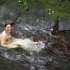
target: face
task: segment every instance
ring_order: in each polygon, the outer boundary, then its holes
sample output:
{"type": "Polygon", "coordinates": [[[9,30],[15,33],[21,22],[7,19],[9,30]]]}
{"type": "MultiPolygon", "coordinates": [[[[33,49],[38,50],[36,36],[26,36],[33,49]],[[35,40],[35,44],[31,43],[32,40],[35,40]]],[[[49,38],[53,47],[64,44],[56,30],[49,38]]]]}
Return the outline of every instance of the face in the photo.
{"type": "Polygon", "coordinates": [[[12,28],[10,24],[8,24],[5,28],[6,32],[10,33],[11,32],[11,28],[12,28]]]}

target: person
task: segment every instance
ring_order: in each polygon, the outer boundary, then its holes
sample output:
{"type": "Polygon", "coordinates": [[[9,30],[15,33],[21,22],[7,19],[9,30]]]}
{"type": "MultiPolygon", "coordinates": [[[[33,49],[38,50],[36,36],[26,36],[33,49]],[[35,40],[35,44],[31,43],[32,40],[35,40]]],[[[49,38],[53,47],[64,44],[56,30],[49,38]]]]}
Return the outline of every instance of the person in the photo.
{"type": "Polygon", "coordinates": [[[24,40],[16,38],[13,38],[11,35],[12,25],[9,23],[5,23],[4,27],[4,31],[0,34],[0,38],[1,46],[7,48],[15,48],[19,47],[19,45],[27,46],[29,44],[37,44],[42,42],[35,42],[28,39],[24,40]]]}

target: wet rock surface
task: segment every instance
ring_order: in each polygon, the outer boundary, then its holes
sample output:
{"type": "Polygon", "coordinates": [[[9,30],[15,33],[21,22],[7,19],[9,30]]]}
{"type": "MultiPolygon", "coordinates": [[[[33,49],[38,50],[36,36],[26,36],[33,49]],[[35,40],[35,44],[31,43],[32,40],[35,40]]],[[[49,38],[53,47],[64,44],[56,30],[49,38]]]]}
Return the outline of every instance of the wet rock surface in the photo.
{"type": "Polygon", "coordinates": [[[60,20],[58,26],[58,31],[70,31],[70,20],[68,18],[64,18],[60,20]]]}
{"type": "Polygon", "coordinates": [[[12,62],[9,60],[5,59],[5,58],[0,56],[0,70],[6,70],[4,69],[11,70],[24,70],[22,69],[27,70],[27,68],[21,66],[13,61],[12,62]]]}
{"type": "Polygon", "coordinates": [[[58,32],[65,31],[70,31],[70,20],[68,18],[64,18],[60,19],[57,25],[55,23],[53,19],[53,17],[48,18],[50,17],[46,17],[44,18],[43,14],[44,16],[44,11],[41,7],[36,9],[30,9],[27,11],[24,10],[22,13],[22,15],[20,11],[19,12],[17,8],[16,10],[16,7],[12,9],[11,10],[11,6],[9,7],[5,5],[1,5],[3,6],[0,6],[0,24],[4,24],[5,22],[16,23],[22,23],[23,20],[23,24],[29,24],[34,26],[38,24],[40,27],[38,27],[38,28],[42,27],[46,29],[51,29],[53,31],[54,28],[54,32],[60,31],[58,32]],[[56,26],[56,27],[55,28],[55,26],[56,26]]]}

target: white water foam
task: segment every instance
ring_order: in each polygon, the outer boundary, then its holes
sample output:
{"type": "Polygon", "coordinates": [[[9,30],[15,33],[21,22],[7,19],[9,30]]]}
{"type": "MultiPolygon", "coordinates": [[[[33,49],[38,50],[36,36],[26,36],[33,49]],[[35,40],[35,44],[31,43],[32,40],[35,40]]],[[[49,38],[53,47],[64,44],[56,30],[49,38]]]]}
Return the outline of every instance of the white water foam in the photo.
{"type": "MultiPolygon", "coordinates": [[[[35,42],[29,39],[22,39],[24,40],[20,39],[21,40],[17,39],[14,43],[13,41],[11,44],[8,45],[12,45],[16,44],[20,45],[21,48],[32,51],[41,51],[41,49],[45,47],[45,44],[42,42],[35,42]]],[[[16,49],[16,46],[15,47],[16,49]]]]}

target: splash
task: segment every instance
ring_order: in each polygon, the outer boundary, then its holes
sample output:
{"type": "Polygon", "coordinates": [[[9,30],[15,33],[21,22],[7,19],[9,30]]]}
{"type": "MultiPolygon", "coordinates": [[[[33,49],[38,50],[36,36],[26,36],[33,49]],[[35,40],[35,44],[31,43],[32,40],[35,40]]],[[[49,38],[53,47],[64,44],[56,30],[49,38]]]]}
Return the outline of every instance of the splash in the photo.
{"type": "Polygon", "coordinates": [[[44,48],[45,47],[45,44],[42,42],[40,41],[39,42],[35,42],[31,40],[26,38],[26,39],[23,39],[23,40],[22,39],[17,39],[11,43],[12,43],[8,44],[9,46],[12,46],[10,48],[16,48],[17,46],[16,44],[20,45],[18,47],[24,48],[23,49],[30,50],[30,51],[37,51],[38,52],[42,50],[42,48],[44,48]],[[13,47],[12,47],[13,46],[13,47]]]}
{"type": "Polygon", "coordinates": [[[34,44],[36,43],[34,42],[29,39],[24,39],[24,43],[26,43],[22,46],[20,46],[24,49],[34,51],[41,51],[41,49],[45,47],[45,44],[42,42],[35,42],[38,44],[34,44]]]}

